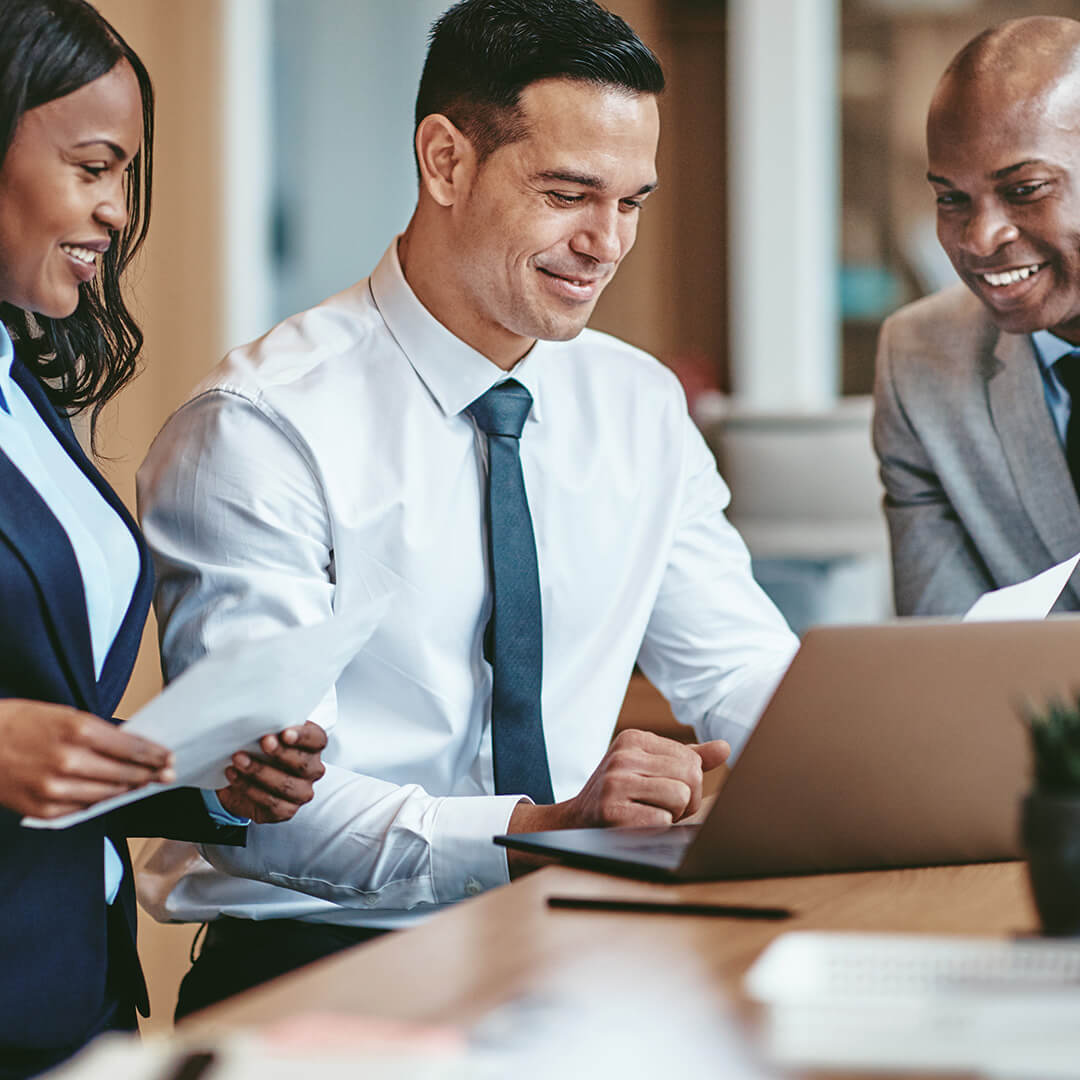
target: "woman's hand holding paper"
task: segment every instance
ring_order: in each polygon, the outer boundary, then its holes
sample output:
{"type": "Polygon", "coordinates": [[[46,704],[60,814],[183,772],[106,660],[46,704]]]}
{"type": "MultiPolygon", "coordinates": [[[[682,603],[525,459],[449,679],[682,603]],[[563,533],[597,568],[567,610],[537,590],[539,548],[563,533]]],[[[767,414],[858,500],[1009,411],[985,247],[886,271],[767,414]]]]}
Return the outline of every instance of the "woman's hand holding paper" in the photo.
{"type": "Polygon", "coordinates": [[[118,795],[153,781],[170,784],[175,778],[172,768],[173,755],[163,747],[97,717],[66,706],[30,700],[10,699],[0,702],[0,805],[21,814],[51,819],[89,807],[103,799],[118,795]]]}

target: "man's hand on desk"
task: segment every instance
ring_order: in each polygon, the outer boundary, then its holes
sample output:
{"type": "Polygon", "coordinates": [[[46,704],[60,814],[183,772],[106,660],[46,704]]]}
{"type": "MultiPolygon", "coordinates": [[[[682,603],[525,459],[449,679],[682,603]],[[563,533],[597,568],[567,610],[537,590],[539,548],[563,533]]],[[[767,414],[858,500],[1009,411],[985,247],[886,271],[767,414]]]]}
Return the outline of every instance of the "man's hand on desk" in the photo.
{"type": "MultiPolygon", "coordinates": [[[[508,824],[508,833],[533,832],[572,828],[623,826],[634,827],[667,826],[693,816],[701,806],[703,774],[725,763],[730,753],[730,746],[722,740],[687,745],[646,731],[626,730],[617,735],[601,762],[576,798],[547,806],[519,803],[508,824]]],[[[541,860],[524,853],[508,851],[508,863],[512,878],[542,864],[541,860]]]]}
{"type": "Polygon", "coordinates": [[[279,735],[265,735],[259,743],[266,760],[258,760],[243,752],[233,755],[233,763],[225,771],[230,786],[218,790],[217,795],[224,809],[235,816],[249,818],[256,824],[289,821],[299,808],[311,800],[314,793],[313,784],[326,773],[320,754],[327,744],[326,732],[320,727],[308,720],[303,726],[284,729],[279,735]]]}

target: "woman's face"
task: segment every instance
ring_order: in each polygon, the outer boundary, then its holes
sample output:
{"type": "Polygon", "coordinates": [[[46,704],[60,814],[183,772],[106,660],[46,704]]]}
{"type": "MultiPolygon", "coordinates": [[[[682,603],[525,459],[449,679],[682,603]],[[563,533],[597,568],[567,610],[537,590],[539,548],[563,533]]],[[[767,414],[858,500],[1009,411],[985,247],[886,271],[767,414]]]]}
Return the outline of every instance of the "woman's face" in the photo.
{"type": "Polygon", "coordinates": [[[95,277],[102,256],[127,219],[125,171],[140,146],[143,127],[141,95],[135,74],[127,60],[121,60],[111,71],[77,90],[24,113],[0,169],[0,300],[54,319],[71,315],[78,305],[80,284],[95,277]]]}

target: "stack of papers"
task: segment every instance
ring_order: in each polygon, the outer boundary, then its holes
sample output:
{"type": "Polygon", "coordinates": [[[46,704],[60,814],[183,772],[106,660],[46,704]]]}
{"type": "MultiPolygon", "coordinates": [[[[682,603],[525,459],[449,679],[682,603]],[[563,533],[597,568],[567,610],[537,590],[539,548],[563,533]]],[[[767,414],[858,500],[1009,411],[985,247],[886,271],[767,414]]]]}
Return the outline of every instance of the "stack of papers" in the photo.
{"type": "Polygon", "coordinates": [[[745,977],[748,995],[765,1005],[765,1055],[772,1063],[787,1067],[960,1071],[997,1076],[1057,1078],[1080,1077],[1080,942],[840,933],[794,933],[782,935],[764,952],[745,977]]]}

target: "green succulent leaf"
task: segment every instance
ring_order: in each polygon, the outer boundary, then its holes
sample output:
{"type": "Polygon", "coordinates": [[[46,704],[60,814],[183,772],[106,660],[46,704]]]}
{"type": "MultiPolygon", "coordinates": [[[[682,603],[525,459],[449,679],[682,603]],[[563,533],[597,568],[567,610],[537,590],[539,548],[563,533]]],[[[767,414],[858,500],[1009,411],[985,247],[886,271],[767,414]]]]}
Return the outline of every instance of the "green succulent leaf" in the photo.
{"type": "Polygon", "coordinates": [[[1030,735],[1034,766],[1036,790],[1047,794],[1080,795],[1080,694],[1074,703],[1068,704],[1060,700],[1052,700],[1042,710],[1024,709],[1024,720],[1030,735]]]}

